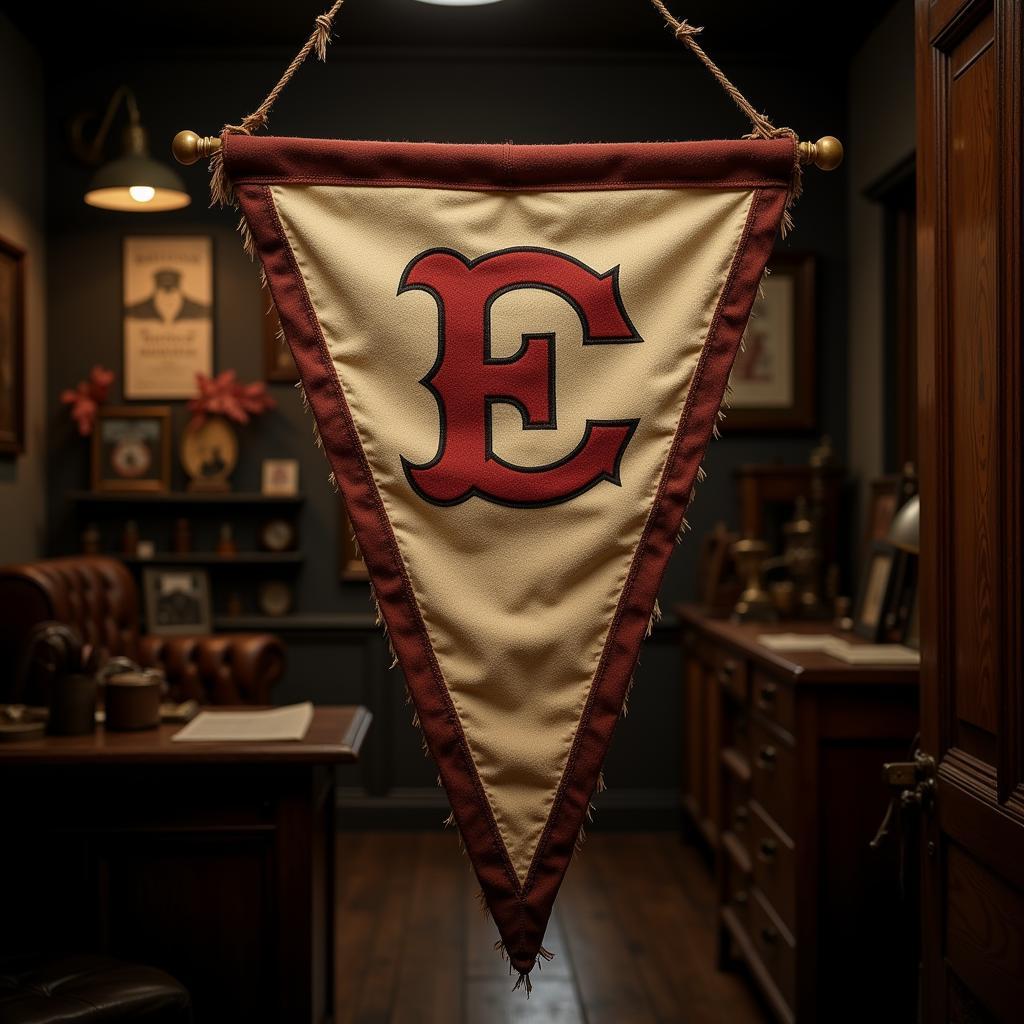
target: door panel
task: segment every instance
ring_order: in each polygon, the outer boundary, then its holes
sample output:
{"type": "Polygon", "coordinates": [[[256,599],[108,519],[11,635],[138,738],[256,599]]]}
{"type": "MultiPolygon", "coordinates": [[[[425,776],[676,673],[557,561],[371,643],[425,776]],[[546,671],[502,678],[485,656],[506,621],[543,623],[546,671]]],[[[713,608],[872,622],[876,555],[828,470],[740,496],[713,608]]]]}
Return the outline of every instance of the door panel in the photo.
{"type": "Polygon", "coordinates": [[[1021,231],[1021,3],[1006,0],[917,0],[919,425],[921,498],[920,614],[922,651],[922,749],[937,761],[936,800],[926,815],[922,836],[923,1020],[929,1024],[962,1019],[1013,1020],[1024,999],[1024,802],[1022,798],[1021,557],[1021,231]]]}

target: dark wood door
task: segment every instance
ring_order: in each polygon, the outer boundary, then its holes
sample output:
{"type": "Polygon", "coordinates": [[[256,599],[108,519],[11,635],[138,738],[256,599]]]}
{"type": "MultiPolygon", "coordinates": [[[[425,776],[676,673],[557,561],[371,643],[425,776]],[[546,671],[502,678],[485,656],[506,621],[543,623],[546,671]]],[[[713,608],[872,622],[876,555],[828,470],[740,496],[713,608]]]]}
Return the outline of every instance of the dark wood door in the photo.
{"type": "Polygon", "coordinates": [[[919,355],[921,522],[920,629],[922,645],[922,751],[936,759],[935,800],[922,819],[923,1021],[1019,1021],[1024,997],[1024,704],[1021,638],[1021,283],[1021,0],[917,0],[919,355]]]}

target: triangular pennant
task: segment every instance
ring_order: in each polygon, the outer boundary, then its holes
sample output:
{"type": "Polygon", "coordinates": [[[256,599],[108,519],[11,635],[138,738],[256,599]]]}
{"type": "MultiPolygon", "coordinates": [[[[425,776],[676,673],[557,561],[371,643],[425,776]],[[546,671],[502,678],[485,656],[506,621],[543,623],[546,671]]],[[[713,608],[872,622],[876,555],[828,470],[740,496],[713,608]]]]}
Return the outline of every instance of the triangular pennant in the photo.
{"type": "Polygon", "coordinates": [[[397,144],[264,138],[225,134],[223,166],[243,212],[372,581],[377,600],[458,825],[511,963],[524,976],[536,962],[554,899],[574,849],[637,658],[794,179],[796,140],[555,146],[397,144]]]}

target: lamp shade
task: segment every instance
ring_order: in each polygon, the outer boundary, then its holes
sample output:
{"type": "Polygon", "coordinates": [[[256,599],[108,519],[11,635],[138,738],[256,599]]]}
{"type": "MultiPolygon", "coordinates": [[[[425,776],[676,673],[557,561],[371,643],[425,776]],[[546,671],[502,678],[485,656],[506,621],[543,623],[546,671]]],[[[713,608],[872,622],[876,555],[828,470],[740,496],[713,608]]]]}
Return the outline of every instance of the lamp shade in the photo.
{"type": "Polygon", "coordinates": [[[919,529],[920,525],[919,508],[919,498],[916,494],[900,508],[894,517],[888,535],[889,542],[899,549],[916,555],[920,552],[919,529]]]}
{"type": "Polygon", "coordinates": [[[155,160],[147,154],[133,153],[104,164],[94,175],[84,198],[86,203],[98,208],[128,212],[163,212],[182,208],[189,205],[190,197],[181,178],[172,168],[155,160]]]}

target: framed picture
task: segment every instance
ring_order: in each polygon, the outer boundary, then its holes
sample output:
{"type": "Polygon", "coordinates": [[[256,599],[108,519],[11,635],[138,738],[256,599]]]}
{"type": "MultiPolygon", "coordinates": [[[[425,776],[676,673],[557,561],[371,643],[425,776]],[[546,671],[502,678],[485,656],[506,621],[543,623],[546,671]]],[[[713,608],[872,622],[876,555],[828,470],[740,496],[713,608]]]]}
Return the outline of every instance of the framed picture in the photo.
{"type": "Polygon", "coordinates": [[[169,406],[108,406],[100,408],[92,439],[92,489],[98,491],[141,492],[166,492],[170,490],[171,463],[171,410],[169,406]]]}
{"type": "Polygon", "coordinates": [[[271,496],[296,496],[299,492],[299,462],[295,459],[264,459],[262,463],[261,490],[264,495],[271,496]]]}
{"type": "Polygon", "coordinates": [[[271,382],[295,383],[300,379],[289,348],[280,335],[281,325],[275,305],[270,301],[265,291],[260,297],[263,307],[263,333],[264,379],[271,382]]]}
{"type": "Polygon", "coordinates": [[[900,477],[894,475],[871,479],[868,511],[865,526],[865,543],[869,545],[873,542],[883,540],[887,537],[900,501],[900,477]]]}
{"type": "Polygon", "coordinates": [[[209,582],[208,574],[203,569],[183,568],[167,569],[147,566],[143,571],[143,584],[147,624],[150,632],[159,635],[185,635],[210,633],[212,627],[209,582]]]}
{"type": "Polygon", "coordinates": [[[755,302],[745,337],[745,346],[736,359],[730,381],[732,390],[723,429],[727,431],[761,430],[776,431],[814,430],[816,420],[816,362],[815,257],[807,253],[777,252],[771,258],[761,294],[755,302]]]}
{"type": "Polygon", "coordinates": [[[879,642],[883,636],[895,585],[898,552],[892,545],[882,542],[875,542],[871,547],[865,568],[863,580],[854,612],[854,631],[859,635],[873,642],[879,642]]]}
{"type": "Polygon", "coordinates": [[[210,237],[161,235],[145,237],[125,237],[123,252],[123,278],[124,394],[127,399],[188,399],[196,394],[196,373],[213,374],[213,249],[210,237]]]}
{"type": "Polygon", "coordinates": [[[0,454],[16,455],[24,451],[24,430],[25,408],[24,379],[25,251],[0,238],[0,454]]]}
{"type": "Polygon", "coordinates": [[[359,553],[351,525],[343,499],[338,495],[339,520],[339,535],[338,539],[339,561],[339,577],[344,582],[369,580],[369,575],[365,565],[359,553]]]}

